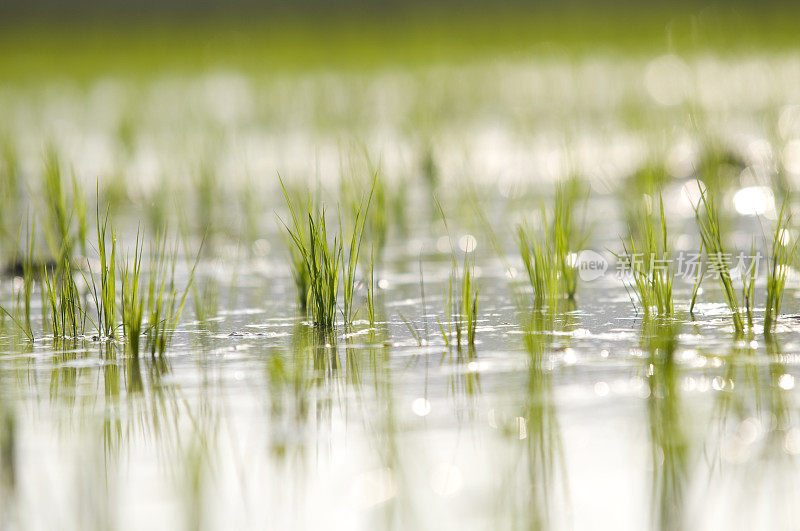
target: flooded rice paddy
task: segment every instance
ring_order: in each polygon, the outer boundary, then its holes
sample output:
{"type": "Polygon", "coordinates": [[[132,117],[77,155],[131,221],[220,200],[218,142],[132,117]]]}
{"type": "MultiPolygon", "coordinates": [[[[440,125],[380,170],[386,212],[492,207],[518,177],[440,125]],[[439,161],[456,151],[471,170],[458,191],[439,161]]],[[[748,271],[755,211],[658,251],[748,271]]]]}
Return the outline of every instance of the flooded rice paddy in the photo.
{"type": "MultiPolygon", "coordinates": [[[[681,529],[775,529],[795,526],[800,450],[796,380],[800,375],[800,307],[796,247],[785,264],[787,283],[774,333],[763,333],[772,237],[784,197],[794,212],[800,171],[800,56],[618,58],[600,56],[581,59],[562,57],[358,73],[267,74],[229,71],[140,79],[106,78],[80,84],[59,79],[0,85],[3,255],[0,303],[9,311],[0,328],[0,527],[11,529],[379,529],[681,529]],[[369,205],[354,291],[355,317],[345,327],[340,287],[335,328],[325,331],[299,305],[287,232],[291,219],[278,174],[292,197],[326,206],[331,240],[340,222],[348,235],[353,209],[369,195],[375,174],[379,183],[369,205]],[[150,275],[164,230],[178,302],[187,297],[163,350],[135,352],[119,323],[109,339],[102,331],[91,282],[102,272],[96,225],[107,213],[116,230],[119,292],[141,239],[143,279],[150,275]],[[571,214],[577,236],[565,255],[577,278],[575,294],[538,304],[517,244],[517,225],[547,238],[559,188],[569,177],[583,188],[571,214]],[[702,280],[690,315],[697,274],[684,265],[694,254],[708,270],[695,215],[701,188],[714,193],[737,296],[748,276],[736,267],[739,253],[761,260],[754,281],[753,324],[737,335],[720,282],[710,272],[702,280]],[[658,213],[661,194],[675,280],[671,318],[644,313],[622,263],[630,239],[646,229],[636,209],[658,213]],[[63,224],[70,243],[72,274],[85,314],[83,330],[54,337],[47,284],[63,224]],[[461,311],[450,307],[454,267],[456,285],[469,269],[477,289],[473,342],[454,339],[461,311]],[[30,340],[24,332],[24,260],[34,233],[32,260],[46,272],[32,280],[30,340]],[[54,164],[63,183],[54,200],[48,179],[54,164]],[[368,286],[374,285],[374,319],[368,317],[368,286]]],[[[798,237],[790,219],[784,238],[798,237]]],[[[117,298],[118,315],[130,307],[117,298]]]]}

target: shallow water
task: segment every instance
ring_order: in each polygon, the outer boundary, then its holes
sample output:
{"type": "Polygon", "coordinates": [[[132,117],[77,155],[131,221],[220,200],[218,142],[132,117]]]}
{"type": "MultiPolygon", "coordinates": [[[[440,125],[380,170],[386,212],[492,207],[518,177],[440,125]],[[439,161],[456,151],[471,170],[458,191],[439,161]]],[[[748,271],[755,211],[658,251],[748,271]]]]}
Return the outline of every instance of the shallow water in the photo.
{"type": "MultiPolygon", "coordinates": [[[[797,339],[798,279],[791,277],[774,342],[759,334],[737,342],[716,282],[707,278],[694,317],[686,312],[693,279],[676,279],[676,325],[655,327],[635,311],[609,249],[619,249],[630,188],[626,178],[654,144],[672,164],[665,200],[678,251],[698,248],[690,207],[681,192],[692,184],[700,136],[688,126],[682,103],[698,106],[708,128],[745,159],[724,187],[734,249],[749,250],[751,237],[762,235],[758,218],[746,215],[756,185],[772,189],[776,166],[793,179],[800,62],[797,57],[699,58],[683,61],[671,56],[653,60],[593,59],[574,64],[543,61],[344,76],[323,73],[268,81],[235,72],[139,84],[103,79],[87,89],[54,83],[31,90],[6,86],[0,95],[26,182],[38,183],[41,143],[51,140],[86,184],[98,179],[129,249],[137,226],[184,217],[196,248],[204,231],[210,233],[189,302],[165,357],[131,356],[122,343],[85,338],[56,341],[42,332],[38,290],[32,299],[36,341],[28,343],[6,318],[0,339],[0,489],[0,521],[9,528],[343,528],[495,529],[788,528],[794,524],[800,433],[795,405],[800,343],[797,339]],[[323,335],[297,311],[286,249],[273,212],[286,216],[274,171],[297,183],[316,175],[334,199],[340,176],[365,170],[360,141],[387,175],[391,227],[378,271],[377,324],[357,320],[352,330],[323,335]],[[521,218],[532,218],[566,168],[583,173],[593,192],[584,209],[591,236],[585,245],[611,262],[604,277],[579,283],[575,305],[530,323],[530,306],[519,312],[512,292],[528,295],[510,227],[521,218]],[[439,330],[450,266],[450,242],[431,197],[443,200],[459,261],[474,237],[480,301],[476,345],[447,348],[439,330]],[[721,84],[756,72],[775,74],[774,81],[723,92],[721,84]],[[508,258],[501,261],[473,204],[476,197],[508,258]],[[434,152],[436,177],[425,179],[425,150],[434,152]],[[123,125],[135,131],[126,144],[123,125]]],[[[2,302],[11,305],[13,279],[4,277],[2,302]]],[[[179,262],[183,283],[190,264],[179,262]]]]}

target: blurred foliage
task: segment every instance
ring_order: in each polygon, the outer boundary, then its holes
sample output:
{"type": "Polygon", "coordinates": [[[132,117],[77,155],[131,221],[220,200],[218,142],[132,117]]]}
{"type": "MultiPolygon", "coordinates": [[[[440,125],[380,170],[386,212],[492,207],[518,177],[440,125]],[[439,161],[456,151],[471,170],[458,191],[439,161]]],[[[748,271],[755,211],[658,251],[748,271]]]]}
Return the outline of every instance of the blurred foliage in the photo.
{"type": "Polygon", "coordinates": [[[534,8],[509,3],[499,7],[460,6],[444,4],[424,9],[414,5],[402,10],[360,10],[356,8],[322,11],[294,9],[245,17],[234,9],[227,15],[111,17],[74,16],[66,23],[50,17],[26,17],[0,25],[0,78],[7,81],[49,76],[80,78],[111,74],[144,76],[161,71],[176,73],[219,67],[242,68],[253,71],[295,70],[319,67],[366,69],[399,64],[406,65],[454,62],[496,57],[515,58],[537,54],[567,56],[588,52],[659,53],[701,50],[736,53],[768,49],[796,48],[796,31],[800,7],[775,3],[760,5],[743,4],[707,6],[689,3],[667,6],[659,4],[593,4],[565,7],[547,3],[534,8]]]}

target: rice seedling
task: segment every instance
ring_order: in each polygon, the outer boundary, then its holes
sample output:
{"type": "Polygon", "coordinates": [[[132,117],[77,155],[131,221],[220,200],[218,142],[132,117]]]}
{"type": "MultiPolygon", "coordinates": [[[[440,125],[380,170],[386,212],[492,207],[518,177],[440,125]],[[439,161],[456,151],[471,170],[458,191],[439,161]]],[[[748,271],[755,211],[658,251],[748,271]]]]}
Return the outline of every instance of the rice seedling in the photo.
{"type": "Polygon", "coordinates": [[[581,199],[587,197],[583,186],[577,177],[572,177],[565,182],[560,184],[556,188],[552,217],[548,219],[546,208],[541,207],[541,232],[544,236],[536,237],[532,228],[525,222],[518,224],[515,231],[518,247],[529,282],[534,292],[534,305],[540,307],[546,304],[553,304],[563,296],[573,300],[577,287],[578,272],[575,253],[585,242],[585,232],[575,218],[575,212],[581,199]]]}
{"type": "Polygon", "coordinates": [[[379,260],[383,253],[387,237],[390,220],[389,197],[390,193],[385,179],[379,168],[380,164],[375,165],[366,151],[363,166],[354,162],[351,172],[348,176],[342,176],[340,183],[340,195],[349,212],[356,214],[363,209],[365,190],[369,189],[369,208],[365,211],[364,232],[366,240],[373,247],[379,260]]]}
{"type": "Polygon", "coordinates": [[[5,315],[11,319],[14,324],[19,330],[23,332],[29,341],[33,341],[34,337],[32,333],[14,314],[4,307],[5,306],[0,305],[0,311],[5,315]]]}
{"type": "Polygon", "coordinates": [[[477,323],[479,290],[475,282],[474,267],[474,259],[470,259],[474,249],[465,249],[462,267],[459,268],[455,247],[444,210],[438,199],[434,198],[437,207],[444,224],[450,244],[451,252],[451,271],[444,295],[445,305],[445,314],[447,322],[447,334],[440,322],[440,329],[448,347],[454,331],[456,338],[455,344],[459,349],[462,344],[462,335],[466,332],[466,341],[469,346],[474,346],[477,323]]]}
{"type": "Polygon", "coordinates": [[[309,286],[308,298],[315,325],[323,329],[332,329],[335,324],[336,309],[341,252],[341,242],[337,237],[333,237],[333,244],[329,243],[325,208],[309,208],[307,214],[308,232],[304,232],[294,207],[281,180],[285,198],[289,207],[293,223],[293,228],[281,220],[291,240],[304,263],[304,267],[308,274],[309,286]]]}
{"type": "MultiPolygon", "coordinates": [[[[689,313],[692,314],[700,291],[701,284],[705,274],[705,270],[701,267],[698,266],[695,275],[695,280],[693,284],[692,292],[689,307],[689,313]]],[[[701,241],[701,245],[699,251],[699,255],[702,255],[704,250],[704,246],[701,241]]]]}
{"type": "Polygon", "coordinates": [[[662,159],[654,158],[641,167],[627,179],[626,186],[621,187],[620,203],[624,210],[628,229],[631,235],[639,241],[644,238],[640,225],[641,217],[641,204],[637,201],[631,201],[631,197],[655,197],[656,194],[660,194],[670,178],[662,159]]]}
{"type": "MultiPolygon", "coordinates": [[[[548,303],[552,303],[558,298],[559,290],[558,271],[554,262],[549,242],[545,239],[533,237],[533,232],[527,223],[523,223],[516,226],[517,242],[529,282],[534,292],[534,307],[541,307],[548,303]]],[[[546,228],[546,221],[543,214],[543,220],[546,228]]]]}
{"type": "Polygon", "coordinates": [[[580,179],[576,176],[572,176],[564,182],[559,184],[556,188],[552,225],[552,250],[555,255],[556,265],[564,292],[570,299],[574,298],[577,287],[578,272],[575,261],[575,254],[585,242],[586,236],[582,227],[584,222],[575,219],[576,211],[580,202],[588,200],[588,193],[580,179]]]}
{"type": "Polygon", "coordinates": [[[200,167],[193,175],[192,183],[194,188],[195,199],[194,204],[196,207],[195,214],[197,222],[197,226],[201,231],[206,233],[213,240],[220,228],[217,223],[218,209],[218,204],[222,191],[219,185],[219,179],[216,171],[209,163],[203,162],[200,167]]]}
{"type": "Polygon", "coordinates": [[[369,323],[371,328],[374,328],[375,324],[375,290],[374,267],[374,246],[370,253],[369,273],[367,283],[367,312],[369,323]]]}
{"type": "Polygon", "coordinates": [[[796,252],[798,243],[797,238],[792,244],[789,229],[791,217],[787,210],[787,203],[785,199],[781,206],[772,238],[767,273],[766,290],[766,298],[763,329],[764,334],[770,334],[774,329],[780,311],[790,264],[796,252]]]}
{"type": "Polygon", "coordinates": [[[307,231],[304,230],[295,207],[280,176],[279,178],[292,219],[292,226],[280,220],[288,234],[295,251],[302,258],[303,264],[302,269],[295,266],[295,272],[307,274],[309,284],[308,299],[315,325],[325,330],[331,330],[335,326],[339,287],[339,276],[340,270],[343,289],[343,303],[341,311],[345,326],[350,326],[355,316],[353,301],[355,292],[357,270],[365,223],[374,191],[374,184],[368,198],[360,203],[353,213],[354,220],[350,238],[350,242],[345,255],[344,236],[340,215],[338,231],[330,240],[326,218],[326,210],[324,206],[312,206],[310,199],[307,214],[307,231]]]}
{"type": "Polygon", "coordinates": [[[28,241],[28,250],[23,265],[23,289],[24,311],[24,322],[26,334],[29,338],[33,337],[31,322],[31,301],[34,285],[34,267],[33,256],[35,244],[35,220],[33,220],[29,228],[28,241]]]}
{"type": "Polygon", "coordinates": [[[75,338],[84,335],[87,315],[83,307],[81,296],[73,276],[71,263],[65,258],[61,263],[58,269],[51,276],[46,267],[42,267],[42,276],[44,280],[43,290],[47,293],[46,297],[50,313],[50,325],[54,340],[65,338],[75,338]]]}
{"type": "Polygon", "coordinates": [[[218,315],[219,307],[219,294],[220,290],[219,283],[214,277],[204,277],[196,282],[194,282],[191,287],[194,312],[196,321],[209,321],[218,315]]]}
{"type": "Polygon", "coordinates": [[[140,278],[143,249],[143,242],[138,231],[134,251],[133,262],[126,262],[122,274],[121,320],[123,327],[123,332],[132,355],[138,356],[140,340],[142,333],[142,325],[144,309],[144,300],[145,294],[142,288],[140,278]]]}
{"type": "Polygon", "coordinates": [[[478,290],[474,280],[474,262],[469,259],[471,253],[467,252],[464,259],[461,292],[462,314],[466,323],[467,333],[467,341],[470,346],[474,345],[477,325],[478,305],[478,290]]]}
{"type": "Polygon", "coordinates": [[[331,245],[329,240],[325,209],[323,208],[315,214],[309,213],[309,247],[303,251],[311,283],[310,292],[312,315],[317,326],[325,330],[331,330],[335,325],[339,278],[338,274],[341,267],[342,250],[341,240],[335,235],[331,245]]]}
{"type": "MultiPolygon", "coordinates": [[[[340,246],[342,269],[343,304],[341,312],[345,326],[350,326],[355,317],[355,313],[353,309],[353,301],[356,284],[356,276],[365,225],[367,221],[369,209],[377,182],[376,178],[365,204],[363,200],[353,212],[354,219],[350,242],[345,261],[344,247],[340,246]]],[[[343,233],[340,215],[339,222],[339,236],[342,240],[343,233]]]]}
{"type": "MultiPolygon", "coordinates": [[[[747,270],[744,269],[744,264],[739,265],[739,273],[742,278],[742,296],[744,312],[746,317],[748,330],[753,330],[753,314],[755,306],[755,291],[756,269],[755,264],[751,263],[747,270]]],[[[755,256],[755,240],[751,246],[750,257],[755,256]]]]}
{"type": "MultiPolygon", "coordinates": [[[[290,254],[290,266],[295,288],[297,303],[302,313],[307,313],[310,288],[310,281],[303,249],[307,248],[308,236],[305,222],[301,224],[295,213],[294,208],[290,206],[290,210],[297,240],[289,234],[289,230],[283,233],[286,246],[290,254]]],[[[296,193],[293,201],[289,200],[290,193],[279,176],[284,195],[289,204],[300,204],[300,200],[296,193]]],[[[298,211],[305,210],[310,212],[310,204],[298,206],[298,211]]],[[[307,198],[308,204],[311,198],[307,198]]]]}
{"type": "Polygon", "coordinates": [[[404,316],[402,312],[398,311],[398,313],[403,321],[405,325],[412,335],[414,339],[420,347],[423,345],[423,341],[421,337],[419,332],[415,329],[408,319],[404,316]]]}
{"type": "Polygon", "coordinates": [[[97,312],[97,326],[98,332],[101,336],[110,338],[114,336],[117,327],[116,318],[116,266],[116,232],[107,210],[104,218],[100,217],[98,205],[96,226],[97,240],[97,247],[100,264],[99,277],[100,285],[98,290],[91,267],[91,262],[89,262],[89,279],[87,283],[90,287],[90,292],[94,300],[94,304],[97,312]]]}
{"type": "Polygon", "coordinates": [[[644,252],[638,253],[635,235],[631,234],[629,242],[630,250],[623,241],[624,254],[616,257],[630,267],[631,285],[640,307],[646,316],[652,313],[661,316],[673,316],[673,296],[674,268],[670,259],[668,233],[664,210],[663,198],[659,196],[659,213],[658,218],[646,208],[641,211],[636,226],[644,229],[639,247],[644,252]]]}
{"type": "Polygon", "coordinates": [[[199,250],[188,278],[187,284],[182,294],[175,288],[175,250],[168,255],[166,251],[166,235],[156,239],[156,243],[151,253],[147,292],[147,309],[148,321],[146,331],[146,347],[152,356],[158,355],[162,356],[167,349],[185,304],[188,293],[193,284],[195,271],[200,257],[199,250]]]}
{"type": "Polygon", "coordinates": [[[742,334],[745,330],[738,300],[731,276],[730,269],[726,260],[726,254],[722,237],[718,211],[716,207],[712,193],[698,182],[700,193],[700,202],[694,206],[695,217],[702,241],[702,244],[722,286],[725,300],[731,312],[735,331],[738,334],[742,334]]]}
{"type": "MultiPolygon", "coordinates": [[[[422,260],[421,255],[419,261],[419,282],[421,302],[422,318],[424,326],[424,336],[418,331],[414,327],[409,320],[405,317],[403,313],[398,310],[398,313],[415,340],[420,347],[428,344],[429,335],[428,334],[428,325],[427,306],[425,300],[424,277],[423,273],[422,260]]],[[[447,335],[442,331],[446,344],[449,344],[447,335]]],[[[441,329],[441,321],[439,324],[441,329]]]]}

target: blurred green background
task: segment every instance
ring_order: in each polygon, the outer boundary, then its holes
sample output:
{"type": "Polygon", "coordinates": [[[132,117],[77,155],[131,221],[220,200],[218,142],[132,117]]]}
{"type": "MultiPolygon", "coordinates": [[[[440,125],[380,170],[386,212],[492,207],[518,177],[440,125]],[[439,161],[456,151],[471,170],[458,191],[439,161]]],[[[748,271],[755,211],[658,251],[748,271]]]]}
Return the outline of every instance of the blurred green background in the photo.
{"type": "Polygon", "coordinates": [[[483,58],[509,58],[546,54],[620,53],[642,54],[712,50],[716,53],[790,49],[796,48],[800,8],[790,2],[745,2],[708,4],[693,2],[526,2],[384,1],[347,0],[342,2],[315,0],[257,2],[250,0],[227,2],[176,0],[101,1],[3,0],[0,4],[0,76],[6,80],[45,76],[91,77],[108,74],[147,75],[160,71],[180,72],[222,66],[269,71],[318,67],[363,69],[399,64],[472,61],[483,58]]]}

